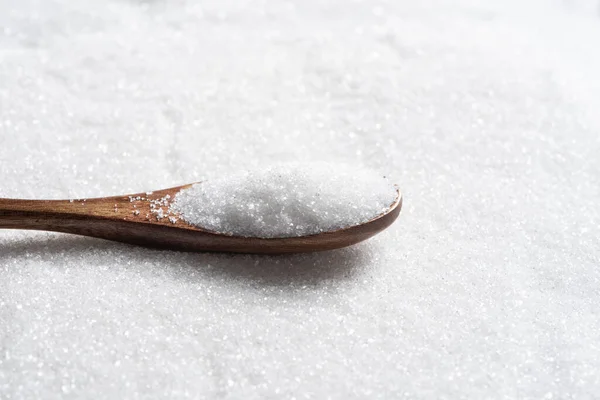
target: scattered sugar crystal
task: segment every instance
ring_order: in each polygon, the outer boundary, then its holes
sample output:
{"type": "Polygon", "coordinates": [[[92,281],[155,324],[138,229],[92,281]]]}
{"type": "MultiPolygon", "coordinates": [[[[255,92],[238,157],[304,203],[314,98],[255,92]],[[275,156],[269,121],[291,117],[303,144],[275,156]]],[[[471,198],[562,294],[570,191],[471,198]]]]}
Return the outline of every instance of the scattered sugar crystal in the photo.
{"type": "Polygon", "coordinates": [[[182,219],[196,226],[212,231],[240,236],[267,238],[305,236],[361,224],[387,211],[397,197],[397,189],[383,176],[372,171],[353,168],[347,166],[325,163],[308,164],[283,164],[200,183],[179,193],[170,209],[180,214],[182,219]]]}
{"type": "MultiPolygon", "coordinates": [[[[161,220],[169,215],[169,200],[170,196],[167,195],[166,197],[152,200],[149,201],[150,208],[150,212],[155,216],[157,220],[161,220]]],[[[135,204],[134,207],[135,209],[135,204]]]]}

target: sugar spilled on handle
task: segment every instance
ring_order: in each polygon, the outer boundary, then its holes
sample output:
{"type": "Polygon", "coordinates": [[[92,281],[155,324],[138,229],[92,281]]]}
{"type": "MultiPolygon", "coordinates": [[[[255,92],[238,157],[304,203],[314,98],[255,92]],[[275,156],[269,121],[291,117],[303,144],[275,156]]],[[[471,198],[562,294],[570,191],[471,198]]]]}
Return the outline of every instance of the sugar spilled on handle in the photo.
{"type": "Polygon", "coordinates": [[[171,204],[170,211],[178,214],[180,218],[192,225],[214,232],[245,237],[276,238],[306,236],[362,224],[386,212],[396,199],[397,191],[389,179],[370,170],[357,169],[342,165],[323,163],[310,164],[286,164],[243,173],[197,184],[179,193],[171,204]]]}

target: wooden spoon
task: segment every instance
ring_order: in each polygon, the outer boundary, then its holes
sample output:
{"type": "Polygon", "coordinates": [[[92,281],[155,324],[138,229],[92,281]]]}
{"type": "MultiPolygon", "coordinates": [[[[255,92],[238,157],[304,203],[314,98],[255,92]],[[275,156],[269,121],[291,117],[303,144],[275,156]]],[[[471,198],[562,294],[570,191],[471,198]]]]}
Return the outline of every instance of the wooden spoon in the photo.
{"type": "Polygon", "coordinates": [[[190,225],[171,212],[168,216],[160,216],[169,209],[169,204],[181,190],[189,188],[191,184],[153,192],[103,198],[68,200],[38,200],[0,199],[0,228],[52,231],[82,235],[149,247],[188,251],[208,251],[265,254],[293,253],[322,251],[345,247],[365,240],[387,228],[397,217],[401,209],[402,199],[399,191],[396,199],[386,212],[363,224],[328,232],[307,236],[283,238],[253,238],[234,236],[212,232],[190,225]]]}

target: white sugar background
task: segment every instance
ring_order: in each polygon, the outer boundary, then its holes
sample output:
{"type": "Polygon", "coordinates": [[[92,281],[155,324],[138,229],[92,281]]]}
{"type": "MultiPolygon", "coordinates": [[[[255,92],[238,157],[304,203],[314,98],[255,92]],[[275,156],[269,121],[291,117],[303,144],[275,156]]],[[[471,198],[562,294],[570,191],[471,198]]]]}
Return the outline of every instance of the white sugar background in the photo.
{"type": "Polygon", "coordinates": [[[58,234],[0,231],[0,398],[247,398],[591,398],[600,391],[599,261],[600,127],[599,105],[600,72],[598,4],[591,1],[478,2],[474,1],[250,1],[60,1],[0,0],[0,196],[35,198],[90,197],[157,189],[281,161],[336,161],[388,170],[404,191],[405,207],[398,222],[378,237],[353,248],[321,254],[274,257],[163,252],[58,234]]]}

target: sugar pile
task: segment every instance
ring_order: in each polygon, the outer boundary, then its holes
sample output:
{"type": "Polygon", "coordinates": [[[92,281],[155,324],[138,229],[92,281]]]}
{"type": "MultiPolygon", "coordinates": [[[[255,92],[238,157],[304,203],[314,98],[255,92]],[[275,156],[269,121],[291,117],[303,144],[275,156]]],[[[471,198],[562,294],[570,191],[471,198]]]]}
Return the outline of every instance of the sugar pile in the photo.
{"type": "Polygon", "coordinates": [[[451,0],[155,1],[141,0],[0,0],[0,196],[27,198],[85,198],[160,189],[278,163],[328,161],[393,172],[407,200],[399,221],[373,239],[349,248],[318,254],[270,257],[157,251],[87,238],[36,232],[0,231],[0,399],[350,399],[592,399],[600,394],[600,206],[600,76],[598,1],[585,0],[451,0]]]}
{"type": "Polygon", "coordinates": [[[315,163],[311,164],[286,164],[259,169],[198,184],[178,194],[170,210],[179,213],[184,220],[194,225],[211,231],[239,236],[268,238],[302,236],[315,234],[361,224],[385,212],[396,198],[397,191],[387,178],[372,171],[358,169],[338,164],[315,163]]]}

